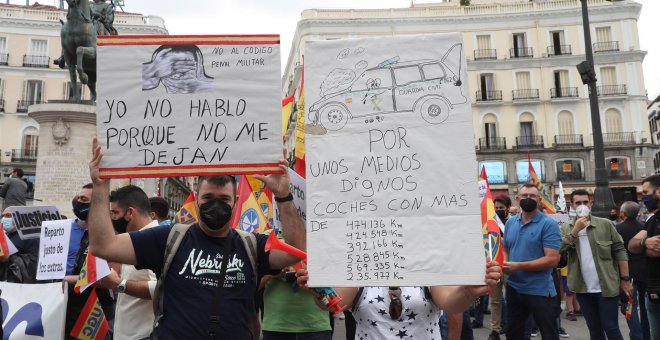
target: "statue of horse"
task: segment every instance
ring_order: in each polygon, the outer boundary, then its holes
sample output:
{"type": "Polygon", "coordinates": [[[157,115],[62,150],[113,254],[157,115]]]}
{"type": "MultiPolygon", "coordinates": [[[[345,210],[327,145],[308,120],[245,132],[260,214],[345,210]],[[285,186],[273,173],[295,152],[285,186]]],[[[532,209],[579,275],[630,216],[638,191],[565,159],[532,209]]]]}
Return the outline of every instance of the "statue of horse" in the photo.
{"type": "Polygon", "coordinates": [[[81,83],[87,85],[90,91],[92,100],[96,100],[96,47],[97,33],[92,20],[89,0],[66,0],[68,4],[67,20],[61,30],[61,42],[64,60],[69,71],[74,101],[80,101],[81,94],[77,85],[77,79],[79,78],[81,83]]]}

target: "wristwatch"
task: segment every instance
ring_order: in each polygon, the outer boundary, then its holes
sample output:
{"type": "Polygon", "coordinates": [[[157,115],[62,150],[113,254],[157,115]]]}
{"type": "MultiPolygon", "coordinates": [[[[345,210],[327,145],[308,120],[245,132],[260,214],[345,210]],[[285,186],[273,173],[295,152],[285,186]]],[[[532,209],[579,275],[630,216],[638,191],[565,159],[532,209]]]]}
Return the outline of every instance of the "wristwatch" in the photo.
{"type": "Polygon", "coordinates": [[[621,281],[630,282],[630,280],[631,280],[629,276],[622,276],[620,277],[621,281]]]}
{"type": "Polygon", "coordinates": [[[283,197],[279,197],[275,196],[274,198],[276,202],[280,203],[284,202],[293,201],[293,197],[292,193],[287,194],[289,195],[283,197]]]}
{"type": "Polygon", "coordinates": [[[119,284],[117,287],[117,291],[120,293],[125,293],[126,289],[127,279],[123,279],[119,284]]]}

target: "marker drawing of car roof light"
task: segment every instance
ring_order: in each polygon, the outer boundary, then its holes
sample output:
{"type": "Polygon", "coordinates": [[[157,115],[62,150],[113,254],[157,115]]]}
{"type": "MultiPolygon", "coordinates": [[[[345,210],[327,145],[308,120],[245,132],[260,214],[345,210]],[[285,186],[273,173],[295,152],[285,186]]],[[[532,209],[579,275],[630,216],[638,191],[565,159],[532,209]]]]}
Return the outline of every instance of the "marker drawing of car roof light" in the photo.
{"type": "Polygon", "coordinates": [[[378,65],[379,68],[382,68],[389,65],[396,63],[400,60],[400,57],[398,56],[394,56],[384,61],[379,64],[378,65]]]}

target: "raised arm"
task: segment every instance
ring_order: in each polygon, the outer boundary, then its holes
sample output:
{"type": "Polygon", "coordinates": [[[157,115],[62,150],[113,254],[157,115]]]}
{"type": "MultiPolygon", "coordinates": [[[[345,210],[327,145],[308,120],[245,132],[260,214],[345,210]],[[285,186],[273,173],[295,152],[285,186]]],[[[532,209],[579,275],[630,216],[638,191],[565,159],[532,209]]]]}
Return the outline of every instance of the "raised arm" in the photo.
{"type": "MultiPolygon", "coordinates": [[[[304,223],[297,211],[292,201],[288,201],[278,203],[282,225],[283,236],[288,244],[304,251],[306,250],[306,236],[304,223]]],[[[276,197],[283,198],[290,195],[290,177],[288,171],[288,162],[282,158],[279,162],[279,166],[283,173],[265,176],[255,175],[255,178],[263,181],[276,197]]],[[[299,258],[280,251],[275,250],[270,253],[269,260],[270,269],[279,269],[300,262],[299,258]]]]}
{"type": "Polygon", "coordinates": [[[101,148],[95,136],[93,142],[93,157],[89,164],[91,178],[94,185],[92,193],[92,197],[88,221],[89,245],[92,252],[97,256],[110,261],[127,264],[135,265],[137,262],[135,253],[131,239],[127,233],[116,235],[111,220],[110,214],[109,187],[110,181],[99,178],[99,165],[102,158],[101,148]]]}

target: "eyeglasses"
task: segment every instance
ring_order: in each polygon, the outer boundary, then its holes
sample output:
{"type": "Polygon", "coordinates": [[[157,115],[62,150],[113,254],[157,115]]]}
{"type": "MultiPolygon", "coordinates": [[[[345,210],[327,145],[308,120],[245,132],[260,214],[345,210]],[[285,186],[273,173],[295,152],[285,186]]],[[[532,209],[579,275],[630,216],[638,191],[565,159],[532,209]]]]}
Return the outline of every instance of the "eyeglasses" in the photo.
{"type": "Polygon", "coordinates": [[[389,287],[389,292],[388,292],[390,300],[389,311],[390,316],[392,320],[396,320],[400,318],[403,310],[402,306],[401,295],[401,291],[400,287],[389,287]]]}

